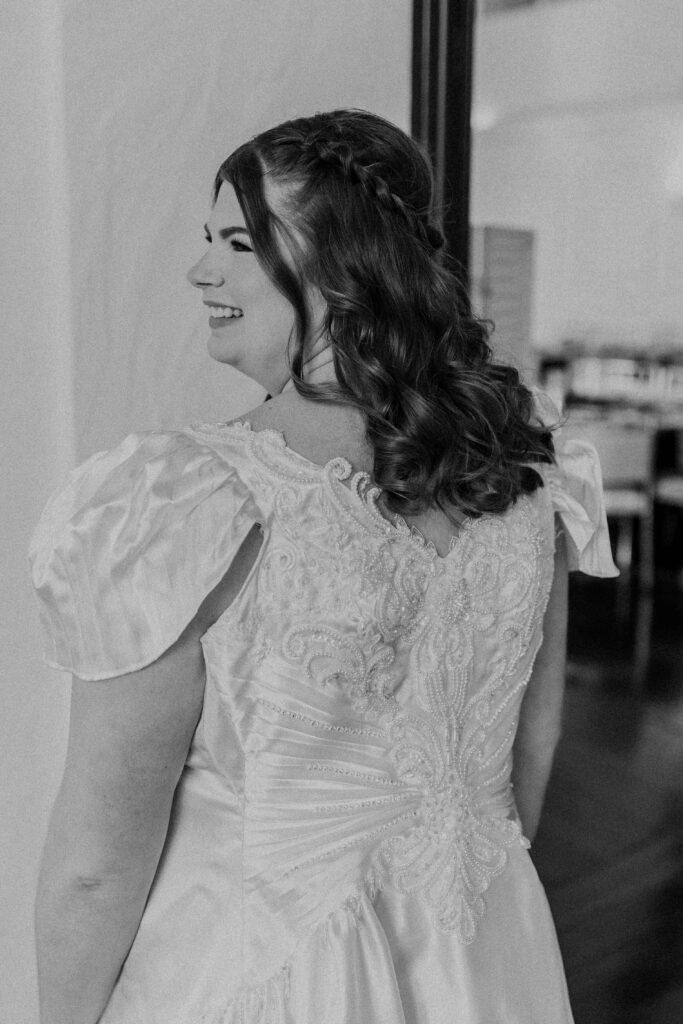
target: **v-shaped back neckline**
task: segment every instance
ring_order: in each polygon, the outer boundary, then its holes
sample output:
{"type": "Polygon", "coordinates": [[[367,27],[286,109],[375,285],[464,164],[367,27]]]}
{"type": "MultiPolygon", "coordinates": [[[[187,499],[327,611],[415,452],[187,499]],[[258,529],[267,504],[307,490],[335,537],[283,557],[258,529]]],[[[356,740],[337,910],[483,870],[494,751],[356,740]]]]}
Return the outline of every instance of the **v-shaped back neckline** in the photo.
{"type": "Polygon", "coordinates": [[[261,438],[272,443],[274,450],[306,469],[310,477],[327,483],[334,493],[336,483],[352,500],[345,505],[351,514],[360,509],[365,520],[370,522],[387,536],[394,535],[411,541],[433,561],[445,565],[460,545],[462,538],[489,516],[465,518],[458,531],[451,536],[447,552],[441,554],[434,541],[424,535],[419,528],[409,523],[398,513],[385,513],[378,508],[382,492],[368,471],[355,469],[347,456],[334,455],[323,464],[313,461],[289,445],[283,431],[274,427],[254,428],[249,420],[235,420],[225,423],[210,425],[202,425],[201,430],[218,430],[220,434],[232,429],[240,430],[251,439],[261,438]]]}

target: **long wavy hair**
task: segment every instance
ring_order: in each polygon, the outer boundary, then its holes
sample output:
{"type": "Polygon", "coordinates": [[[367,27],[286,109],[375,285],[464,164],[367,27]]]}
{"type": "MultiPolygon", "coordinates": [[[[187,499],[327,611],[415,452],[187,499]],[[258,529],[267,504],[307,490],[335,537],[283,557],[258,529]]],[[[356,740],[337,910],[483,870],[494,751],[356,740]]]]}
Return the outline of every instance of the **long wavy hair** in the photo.
{"type": "Polygon", "coordinates": [[[374,452],[373,477],[391,511],[411,515],[436,505],[452,517],[455,510],[472,517],[505,511],[521,495],[542,486],[542,479],[530,464],[554,461],[550,431],[534,417],[532,396],[514,367],[492,361],[487,325],[473,315],[468,297],[442,253],[443,237],[433,211],[433,177],[430,162],[412,139],[388,121],[362,110],[338,110],[289,121],[262,133],[233,152],[221,166],[214,182],[214,200],[224,180],[234,187],[257,256],[266,273],[295,309],[295,325],[288,354],[294,386],[307,399],[348,403],[364,412],[367,438],[374,452]],[[327,305],[324,330],[331,345],[338,383],[312,384],[304,380],[303,369],[311,343],[311,318],[306,295],[312,284],[319,289],[327,305]]]}

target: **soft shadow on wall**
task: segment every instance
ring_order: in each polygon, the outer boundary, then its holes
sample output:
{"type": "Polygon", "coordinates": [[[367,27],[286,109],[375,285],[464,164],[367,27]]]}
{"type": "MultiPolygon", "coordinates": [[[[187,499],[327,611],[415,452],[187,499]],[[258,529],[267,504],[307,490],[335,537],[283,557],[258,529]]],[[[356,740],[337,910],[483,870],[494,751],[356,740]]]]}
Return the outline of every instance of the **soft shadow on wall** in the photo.
{"type": "Polygon", "coordinates": [[[40,665],[38,628],[24,560],[30,533],[48,494],[76,462],[134,430],[177,426],[190,421],[231,418],[259,401],[263,392],[212,363],[206,354],[203,311],[184,274],[200,254],[213,174],[225,155],[248,135],[287,117],[348,104],[373,109],[407,128],[410,110],[410,1],[394,0],[390,19],[382,6],[357,0],[217,0],[140,3],[128,0],[93,5],[82,0],[7,0],[0,10],[3,82],[0,98],[12,142],[2,150],[3,296],[3,373],[0,377],[3,451],[11,482],[2,489],[1,533],[0,668],[5,703],[0,718],[0,861],[2,868],[0,951],[0,1021],[16,1024],[37,1024],[32,927],[32,897],[46,817],[61,771],[68,716],[68,680],[40,665]]]}
{"type": "Polygon", "coordinates": [[[159,5],[68,3],[65,24],[66,143],[69,156],[76,231],[71,256],[74,290],[77,442],[80,456],[112,442],[129,430],[170,426],[189,421],[228,419],[260,400],[262,394],[206,358],[205,321],[196,293],[186,284],[185,273],[204,248],[202,226],[208,215],[213,175],[233,147],[260,130],[290,117],[345,105],[371,108],[406,127],[409,119],[410,3],[400,0],[389,19],[377,4],[290,0],[273,4],[258,0],[211,0],[199,6],[189,3],[159,5]]]}

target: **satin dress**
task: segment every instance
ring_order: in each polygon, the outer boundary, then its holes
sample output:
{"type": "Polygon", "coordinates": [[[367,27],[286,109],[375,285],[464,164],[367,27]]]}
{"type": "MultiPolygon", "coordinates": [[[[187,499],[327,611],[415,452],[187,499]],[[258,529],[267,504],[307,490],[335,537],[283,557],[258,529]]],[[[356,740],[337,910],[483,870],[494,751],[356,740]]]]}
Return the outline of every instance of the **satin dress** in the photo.
{"type": "Polygon", "coordinates": [[[520,705],[542,638],[543,619],[552,580],[557,521],[567,537],[571,568],[602,576],[617,574],[611,559],[596,452],[578,441],[559,446],[557,465],[538,467],[545,486],[519,499],[506,513],[467,520],[444,558],[400,519],[390,522],[378,511],[377,490],[342,457],[318,467],[288,447],[281,434],[238,423],[130,436],[117,449],[92,456],[50,501],[33,538],[30,559],[44,624],[47,662],[89,680],[103,680],[152,663],[178,638],[256,523],[264,534],[261,548],[236,600],[202,638],[207,672],[203,710],[175,796],[166,843],[141,922],[100,1024],[569,1024],[572,1019],[554,925],[519,822],[510,781],[512,750],[520,705]]]}

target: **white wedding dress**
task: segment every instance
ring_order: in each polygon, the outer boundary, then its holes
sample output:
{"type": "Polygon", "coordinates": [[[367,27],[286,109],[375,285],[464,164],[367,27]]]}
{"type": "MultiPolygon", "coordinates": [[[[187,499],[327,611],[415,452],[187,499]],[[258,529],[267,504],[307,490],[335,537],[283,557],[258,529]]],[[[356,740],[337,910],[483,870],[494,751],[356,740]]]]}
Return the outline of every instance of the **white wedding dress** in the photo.
{"type": "Polygon", "coordinates": [[[521,700],[542,638],[542,621],[553,574],[554,512],[558,512],[568,539],[572,569],[613,576],[595,452],[579,442],[568,443],[555,466],[538,467],[546,485],[502,514],[467,521],[445,558],[402,523],[389,523],[379,512],[371,482],[340,457],[320,468],[287,447],[281,434],[237,424],[128,437],[116,450],[91,457],[50,502],[33,539],[31,561],[47,637],[47,661],[89,680],[105,679],[148,665],[173,643],[224,574],[254,523],[262,526],[264,542],[237,599],[202,639],[208,674],[203,711],[175,798],[167,840],[142,921],[100,1024],[567,1024],[572,1020],[553,922],[517,818],[510,781],[511,752],[521,700]]]}

